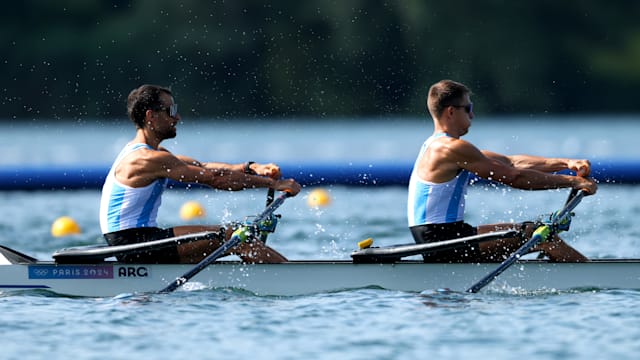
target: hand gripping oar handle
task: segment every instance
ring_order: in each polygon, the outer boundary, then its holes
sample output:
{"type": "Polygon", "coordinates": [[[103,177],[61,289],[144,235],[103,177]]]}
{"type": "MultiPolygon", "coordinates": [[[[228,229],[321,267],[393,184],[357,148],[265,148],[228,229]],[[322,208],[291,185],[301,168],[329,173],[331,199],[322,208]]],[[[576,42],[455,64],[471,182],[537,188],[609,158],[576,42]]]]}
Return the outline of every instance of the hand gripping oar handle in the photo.
{"type": "MultiPolygon", "coordinates": [[[[578,191],[577,194],[568,200],[564,208],[554,215],[551,221],[551,224],[545,224],[537,228],[530,240],[524,243],[520,248],[504,261],[494,270],[468,289],[467,292],[474,293],[478,292],[492,281],[532,248],[552,235],[556,232],[557,225],[562,223],[568,219],[566,218],[571,216],[571,212],[580,202],[584,195],[584,191],[578,191]]],[[[576,193],[572,191],[572,194],[576,193]]]]}
{"type": "Polygon", "coordinates": [[[192,269],[176,279],[163,289],[158,292],[161,293],[167,293],[175,290],[187,282],[205,268],[222,256],[229,250],[245,240],[251,235],[251,226],[260,222],[270,217],[277,208],[283,203],[286,198],[290,196],[289,193],[285,192],[268,205],[262,213],[255,217],[253,224],[245,224],[235,231],[229,240],[197,264],[192,269]]]}

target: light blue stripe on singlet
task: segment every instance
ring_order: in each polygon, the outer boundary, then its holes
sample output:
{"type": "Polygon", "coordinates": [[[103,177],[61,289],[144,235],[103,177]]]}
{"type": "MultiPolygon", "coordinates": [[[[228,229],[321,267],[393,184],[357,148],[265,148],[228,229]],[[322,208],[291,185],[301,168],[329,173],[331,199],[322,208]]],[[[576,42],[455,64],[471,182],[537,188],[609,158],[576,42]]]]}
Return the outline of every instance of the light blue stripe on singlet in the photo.
{"type": "Polygon", "coordinates": [[[463,169],[458,175],[458,179],[456,182],[455,189],[452,195],[452,197],[447,210],[446,217],[446,222],[453,222],[457,221],[458,213],[460,209],[462,196],[463,196],[465,186],[468,181],[469,176],[469,172],[463,169]]]}
{"type": "Polygon", "coordinates": [[[114,211],[110,207],[109,212],[113,211],[116,215],[115,217],[110,219],[109,223],[109,227],[115,231],[120,229],[117,229],[117,224],[120,224],[121,216],[120,209],[124,199],[124,189],[118,185],[114,183],[112,186],[111,204],[116,204],[111,206],[118,211],[114,211]]]}
{"type": "Polygon", "coordinates": [[[159,200],[159,196],[163,191],[166,180],[156,180],[151,195],[144,205],[140,218],[138,220],[137,227],[141,227],[149,223],[152,214],[155,207],[156,202],[159,200]]]}
{"type": "Polygon", "coordinates": [[[424,198],[424,201],[414,201],[414,209],[413,213],[414,217],[414,221],[416,224],[420,224],[424,222],[426,218],[426,212],[429,195],[429,187],[416,187],[419,193],[416,197],[419,198],[424,198]]]}

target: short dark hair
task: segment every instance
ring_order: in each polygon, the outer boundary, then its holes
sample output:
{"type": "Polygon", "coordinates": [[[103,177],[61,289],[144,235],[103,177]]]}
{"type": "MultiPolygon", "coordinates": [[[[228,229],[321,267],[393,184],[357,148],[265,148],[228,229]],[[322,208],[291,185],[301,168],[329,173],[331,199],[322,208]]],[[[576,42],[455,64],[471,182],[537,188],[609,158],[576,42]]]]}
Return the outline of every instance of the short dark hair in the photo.
{"type": "Polygon", "coordinates": [[[165,87],[154,85],[145,84],[131,91],[127,99],[127,111],[129,118],[133,121],[137,128],[143,128],[145,124],[144,125],[145,114],[147,110],[161,110],[164,106],[160,98],[163,93],[170,95],[172,95],[171,90],[165,87]]]}
{"type": "Polygon", "coordinates": [[[433,117],[439,117],[447,106],[455,105],[459,105],[459,101],[466,95],[471,93],[468,87],[461,83],[450,80],[441,80],[430,87],[427,100],[427,108],[433,117]]]}

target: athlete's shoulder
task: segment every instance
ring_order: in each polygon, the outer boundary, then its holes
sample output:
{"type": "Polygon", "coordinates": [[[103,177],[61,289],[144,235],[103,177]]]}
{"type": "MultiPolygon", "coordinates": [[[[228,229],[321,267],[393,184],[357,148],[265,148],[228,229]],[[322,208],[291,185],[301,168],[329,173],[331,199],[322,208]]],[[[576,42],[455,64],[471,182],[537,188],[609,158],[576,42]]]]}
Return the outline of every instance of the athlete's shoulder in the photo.
{"type": "Polygon", "coordinates": [[[477,147],[470,142],[463,139],[450,137],[443,137],[434,140],[431,145],[432,150],[450,153],[458,153],[473,152],[480,151],[477,147]]]}

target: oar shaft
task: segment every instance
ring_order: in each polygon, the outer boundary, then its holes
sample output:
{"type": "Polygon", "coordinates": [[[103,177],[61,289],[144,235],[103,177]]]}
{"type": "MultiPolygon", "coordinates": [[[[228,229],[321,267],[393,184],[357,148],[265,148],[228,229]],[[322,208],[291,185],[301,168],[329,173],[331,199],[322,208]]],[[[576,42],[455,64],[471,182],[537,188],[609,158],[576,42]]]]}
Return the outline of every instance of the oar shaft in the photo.
{"type": "MultiPolygon", "coordinates": [[[[273,188],[269,188],[267,194],[266,201],[266,205],[264,206],[268,207],[271,203],[273,203],[275,195],[275,191],[273,188]]],[[[260,237],[260,239],[265,245],[268,237],[268,232],[261,232],[260,237]]]]}
{"type": "Polygon", "coordinates": [[[269,188],[267,194],[266,206],[268,206],[273,202],[275,195],[275,190],[271,188],[269,188]]]}
{"type": "MultiPolygon", "coordinates": [[[[235,234],[226,242],[204,259],[197,264],[193,268],[161,290],[160,293],[166,293],[174,291],[195,276],[201,271],[217,260],[218,258],[222,256],[229,250],[242,242],[242,237],[235,234]]],[[[266,207],[264,211],[255,218],[254,223],[258,223],[271,216],[276,209],[280,206],[289,195],[288,193],[284,193],[274,200],[270,205],[266,207]]]]}
{"type": "Polygon", "coordinates": [[[575,209],[575,208],[581,201],[585,194],[584,191],[579,191],[576,196],[575,196],[566,204],[564,209],[560,211],[562,215],[563,216],[567,215],[570,212],[575,209]]]}
{"type": "Polygon", "coordinates": [[[243,240],[238,236],[232,236],[229,240],[200,262],[193,268],[189,271],[180,277],[176,279],[166,287],[159,292],[162,293],[166,293],[171,292],[175,290],[187,282],[201,271],[208,266],[218,258],[225,254],[229,250],[239,244],[243,240]]]}
{"type": "MultiPolygon", "coordinates": [[[[568,200],[563,209],[558,212],[552,219],[552,226],[544,225],[540,227],[535,231],[533,236],[526,242],[515,252],[499,265],[495,270],[484,277],[479,281],[468,289],[467,292],[475,293],[479,291],[492,281],[520,258],[520,257],[529,252],[529,250],[539,243],[545,240],[548,236],[552,236],[554,234],[556,226],[559,222],[562,222],[565,217],[570,216],[571,211],[580,203],[584,195],[584,191],[578,191],[577,194],[568,200]],[[546,236],[541,235],[546,233],[546,236]]],[[[574,194],[573,190],[570,194],[574,194]]]]}
{"type": "Polygon", "coordinates": [[[265,209],[262,213],[257,216],[253,222],[256,223],[264,220],[271,216],[276,209],[282,204],[289,195],[288,193],[284,193],[270,203],[271,204],[265,208],[265,209]]]}
{"type": "Polygon", "coordinates": [[[514,253],[508,258],[504,261],[492,272],[484,277],[471,287],[466,292],[476,293],[479,291],[492,281],[508,268],[522,256],[528,252],[532,248],[544,239],[541,235],[536,234],[524,244],[514,253]]]}

